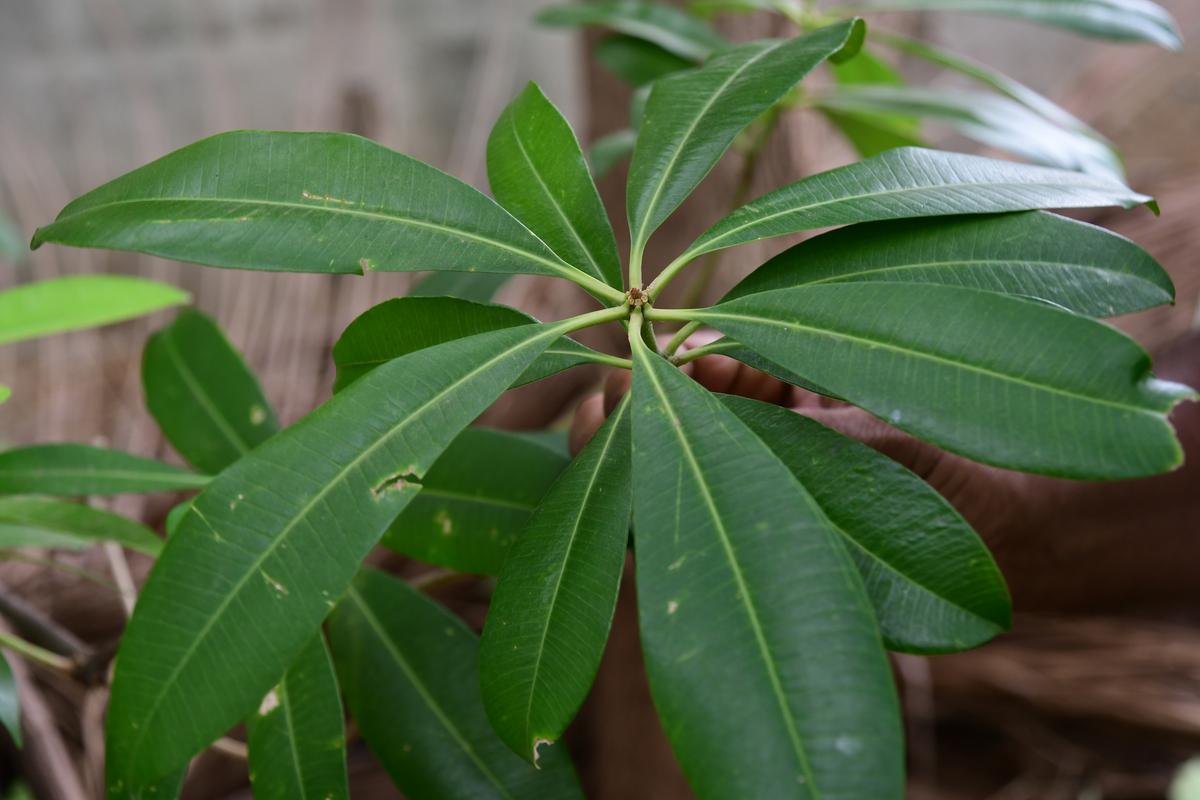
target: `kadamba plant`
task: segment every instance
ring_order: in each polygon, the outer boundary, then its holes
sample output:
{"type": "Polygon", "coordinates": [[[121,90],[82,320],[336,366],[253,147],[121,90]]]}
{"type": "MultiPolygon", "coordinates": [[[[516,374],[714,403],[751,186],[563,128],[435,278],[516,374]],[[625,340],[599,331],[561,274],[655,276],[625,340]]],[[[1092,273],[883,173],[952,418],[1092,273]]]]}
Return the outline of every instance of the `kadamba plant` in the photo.
{"type": "Polygon", "coordinates": [[[36,447],[0,455],[0,489],[43,496],[206,486],[178,512],[119,646],[107,723],[109,797],[172,796],[190,759],[243,720],[258,797],[346,796],[342,697],[365,740],[408,797],[577,797],[581,792],[559,739],[588,691],[606,642],[631,529],[646,667],[662,724],[691,783],[702,797],[890,798],[903,795],[903,739],[886,650],[936,654],[977,646],[1009,626],[1010,599],[988,551],[959,515],[915,475],[860,444],[780,408],[709,393],[676,368],[705,350],[676,355],[651,345],[655,322],[710,326],[726,336],[713,346],[808,388],[851,402],[927,441],[990,465],[1095,480],[1166,472],[1182,459],[1166,413],[1191,390],[1155,379],[1141,347],[1094,318],[1171,302],[1173,287],[1158,263],[1134,244],[1102,229],[1038,210],[1150,202],[1113,178],[921,149],[898,149],[781,187],[721,218],[646,284],[645,244],[743,131],[822,61],[851,57],[863,24],[849,19],[792,39],[736,45],[653,83],[629,171],[627,273],[578,144],[558,110],[531,84],[504,110],[488,145],[492,200],[446,174],[359,137],[340,134],[239,131],[201,140],[80,197],[33,241],[131,250],[215,266],[328,273],[410,270],[546,274],[578,284],[601,308],[546,324],[512,309],[443,296],[393,298],[355,319],[333,349],[338,371],[334,397],[282,431],[254,378],[208,318],[188,311],[148,343],[143,364],[148,407],[177,450],[212,479],[77,445],[36,447]],[[467,427],[506,389],[591,361],[633,369],[633,390],[573,461],[547,439],[467,427]],[[482,639],[411,585],[360,565],[379,542],[443,567],[499,576],[482,639]],[[667,308],[661,292],[702,255],[756,240],[840,225],[773,258],[711,308],[667,308]],[[603,323],[627,326],[631,358],[598,353],[568,335],[603,323]]]}

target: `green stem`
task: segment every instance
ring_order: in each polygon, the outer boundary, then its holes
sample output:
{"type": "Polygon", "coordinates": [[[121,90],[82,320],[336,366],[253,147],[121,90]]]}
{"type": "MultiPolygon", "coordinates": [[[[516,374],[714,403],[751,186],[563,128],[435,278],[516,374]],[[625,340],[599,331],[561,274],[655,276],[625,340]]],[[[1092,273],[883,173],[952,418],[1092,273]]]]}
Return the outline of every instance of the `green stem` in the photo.
{"type": "Polygon", "coordinates": [[[679,355],[671,358],[672,363],[679,366],[709,355],[724,353],[734,349],[740,346],[738,343],[730,341],[717,341],[704,346],[693,349],[679,355]]]}
{"type": "Polygon", "coordinates": [[[70,659],[40,647],[19,637],[0,630],[0,646],[57,670],[68,673],[73,673],[77,665],[70,659]]]}
{"type": "Polygon", "coordinates": [[[691,321],[679,329],[663,350],[663,354],[669,357],[674,355],[690,335],[701,327],[702,323],[698,321],[691,321]]]}
{"type": "Polygon", "coordinates": [[[625,296],[621,295],[622,304],[579,315],[562,320],[554,328],[560,335],[595,326],[609,322],[624,319],[629,316],[630,309],[624,302],[625,296]]]}
{"type": "Polygon", "coordinates": [[[645,315],[646,319],[657,321],[669,321],[690,322],[694,321],[698,312],[703,311],[702,309],[678,308],[680,309],[649,307],[645,311],[645,315]]]}
{"type": "Polygon", "coordinates": [[[636,242],[631,246],[630,254],[629,269],[629,282],[631,288],[641,288],[642,284],[642,263],[644,252],[644,243],[636,242]]]}
{"type": "Polygon", "coordinates": [[[572,274],[564,273],[563,277],[575,283],[601,302],[607,301],[617,303],[623,303],[625,299],[625,293],[575,268],[572,268],[572,274]]]}
{"type": "Polygon", "coordinates": [[[617,368],[632,369],[632,360],[603,353],[572,353],[593,363],[617,368]]]}

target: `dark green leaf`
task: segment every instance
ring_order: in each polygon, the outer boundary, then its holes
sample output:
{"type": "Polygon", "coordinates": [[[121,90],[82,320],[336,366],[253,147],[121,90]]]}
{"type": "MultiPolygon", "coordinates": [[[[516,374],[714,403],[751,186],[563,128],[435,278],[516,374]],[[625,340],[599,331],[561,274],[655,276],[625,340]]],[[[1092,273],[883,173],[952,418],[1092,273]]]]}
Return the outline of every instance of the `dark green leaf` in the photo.
{"type": "Polygon", "coordinates": [[[372,546],[419,490],[419,481],[460,430],[481,414],[548,344],[571,327],[563,323],[556,326],[522,326],[450,342],[401,357],[377,369],[222,472],[193,503],[147,581],[121,643],[108,717],[107,742],[109,790],[117,794],[156,780],[178,767],[254,709],[307,643],[372,546]]]}
{"type": "Polygon", "coordinates": [[[485,715],[479,690],[478,639],[460,620],[401,581],[381,573],[363,571],[329,618],[330,643],[349,710],[369,746],[403,793],[414,800],[453,798],[531,798],[551,800],[581,797],[570,763],[561,747],[545,752],[539,771],[510,752],[491,729],[485,715]]]}
{"type": "Polygon", "coordinates": [[[498,574],[510,547],[528,521],[535,507],[570,460],[565,456],[519,435],[479,427],[465,429],[438,458],[422,481],[420,493],[390,526],[381,544],[424,562],[474,574],[498,574]]]}
{"type": "Polygon", "coordinates": [[[678,56],[656,44],[637,37],[619,34],[603,37],[594,47],[594,56],[597,61],[622,80],[634,87],[641,87],[669,74],[695,66],[695,60],[678,56]]]}
{"type": "Polygon", "coordinates": [[[168,440],[186,460],[202,471],[216,474],[274,434],[278,428],[276,418],[255,377],[212,319],[197,311],[185,310],[169,325],[149,338],[143,354],[142,374],[147,406],[168,440]]]}
{"type": "Polygon", "coordinates": [[[299,655],[276,686],[263,699],[258,709],[247,718],[250,777],[255,800],[345,800],[349,797],[344,719],[336,677],[323,637],[318,633],[299,655]]]}
{"type": "Polygon", "coordinates": [[[1121,41],[1146,41],[1174,50],[1182,48],[1182,40],[1178,28],[1168,12],[1149,0],[851,0],[842,5],[847,9],[860,10],[925,10],[974,12],[1014,17],[1063,28],[1084,34],[1121,41]]]}
{"type": "Polygon", "coordinates": [[[0,344],[104,325],[130,319],[189,302],[190,294],[169,285],[141,278],[112,275],[90,275],[65,277],[18,286],[0,292],[0,344]]]}
{"type": "Polygon", "coordinates": [[[210,480],[208,476],[194,474],[166,464],[114,450],[78,444],[47,444],[14,449],[0,453],[0,494],[34,494],[72,496],[171,491],[201,488],[210,480]]]}
{"type": "Polygon", "coordinates": [[[930,283],[957,286],[1041,299],[1090,316],[1113,316],[1171,302],[1175,294],[1170,278],[1155,259],[1131,241],[1101,228],[1040,211],[991,216],[957,216],[925,220],[902,220],[854,225],[810,239],[768,261],[731,290],[725,299],[794,286],[844,282],[930,283]]]}
{"type": "Polygon", "coordinates": [[[407,294],[411,297],[435,297],[439,296],[454,297],[481,303],[487,303],[491,301],[502,286],[512,278],[509,274],[497,273],[444,272],[433,272],[418,283],[407,294]]]}
{"type": "Polygon", "coordinates": [[[927,284],[845,283],[809,285],[749,295],[688,315],[718,329],[772,361],[794,371],[902,429],[952,451],[995,466],[1081,479],[1116,479],[1158,474],[1180,464],[1183,454],[1165,415],[1176,402],[1193,395],[1186,387],[1153,379],[1148,356],[1137,344],[1111,327],[1053,306],[971,289],[927,284]]]}
{"type": "Polygon", "coordinates": [[[887,219],[1028,210],[1118,205],[1128,208],[1151,200],[1110,179],[1043,167],[1030,166],[981,157],[914,148],[900,148],[857,163],[812,176],[758,198],[730,214],[706,231],[678,261],[685,262],[707,252],[747,242],[823,227],[887,219]]]}
{"type": "Polygon", "coordinates": [[[1014,100],[989,92],[945,88],[863,85],[845,87],[819,96],[817,103],[820,108],[840,113],[896,115],[913,119],[921,118],[942,124],[970,139],[1013,154],[1035,163],[1124,180],[1123,168],[1118,156],[1107,142],[1084,133],[1062,127],[1014,100]]]}
{"type": "Polygon", "coordinates": [[[860,20],[830,26],[794,39],[752,42],[719,53],[701,67],[654,82],[630,168],[627,190],[627,210],[632,242],[632,259],[637,262],[648,238],[712,169],[740,131],[789,92],[812,69],[848,44],[860,20]]]}
{"type": "Polygon", "coordinates": [[[625,555],[631,506],[629,402],[623,401],[546,495],[506,561],[489,610],[479,657],[484,704],[494,728],[513,751],[537,764],[539,748],[558,740],[585,698],[595,676],[611,626],[625,555]]]}
{"type": "Polygon", "coordinates": [[[1011,625],[1011,606],[1003,578],[983,543],[952,506],[927,484],[893,460],[802,415],[785,408],[736,397],[722,397],[723,402],[775,453],[812,497],[847,543],[871,598],[889,648],[911,652],[946,652],[966,649],[984,643],[1011,625]]]}
{"type": "Polygon", "coordinates": [[[904,791],[902,743],[895,692],[874,617],[855,567],[828,521],[794,477],[761,441],[710,393],[653,354],[635,337],[632,399],[635,530],[638,598],[643,648],[653,697],[673,748],[698,796],[718,798],[900,798],[904,791]]]}
{"type": "Polygon", "coordinates": [[[555,26],[601,26],[651,42],[680,57],[695,61],[703,60],[713,51],[726,45],[725,40],[705,22],[681,10],[655,2],[640,2],[636,0],[600,0],[596,2],[584,2],[552,7],[541,12],[536,19],[541,24],[555,26]]]}
{"type": "Polygon", "coordinates": [[[464,183],[421,162],[350,134],[235,131],[203,139],[112,181],[68,204],[53,223],[35,232],[33,247],[46,242],[136,251],[214,266],[264,270],[359,274],[366,270],[401,271],[438,269],[554,275],[606,288],[563,263],[536,237],[491,200],[464,183]]]}
{"type": "MultiPolygon", "coordinates": [[[[484,332],[535,323],[532,317],[506,306],[488,305],[447,297],[405,297],[391,299],[373,307],[356,318],[343,332],[332,351],[337,370],[333,391],[338,392],[375,368],[397,357],[448,341],[484,332]]],[[[564,336],[548,348],[514,384],[519,385],[536,381],[576,365],[589,362],[601,354],[564,336]]]]}
{"type": "Polygon", "coordinates": [[[588,156],[594,177],[598,179],[602,177],[633,152],[636,143],[637,135],[635,131],[626,129],[617,131],[594,141],[589,150],[588,156]]]}
{"type": "Polygon", "coordinates": [[[488,140],[487,165],[490,186],[497,201],[545,242],[564,261],[618,289],[622,286],[621,265],[614,234],[577,140],[568,123],[535,83],[530,83],[499,117],[488,140]]]}
{"type": "Polygon", "coordinates": [[[9,733],[13,741],[18,748],[22,747],[22,736],[20,720],[20,706],[18,688],[10,665],[5,655],[0,654],[0,722],[9,733]]]}
{"type": "Polygon", "coordinates": [[[0,548],[41,547],[83,549],[102,541],[110,541],[154,557],[162,550],[162,541],[151,531],[143,526],[117,514],[76,503],[36,497],[0,497],[0,548]]]}

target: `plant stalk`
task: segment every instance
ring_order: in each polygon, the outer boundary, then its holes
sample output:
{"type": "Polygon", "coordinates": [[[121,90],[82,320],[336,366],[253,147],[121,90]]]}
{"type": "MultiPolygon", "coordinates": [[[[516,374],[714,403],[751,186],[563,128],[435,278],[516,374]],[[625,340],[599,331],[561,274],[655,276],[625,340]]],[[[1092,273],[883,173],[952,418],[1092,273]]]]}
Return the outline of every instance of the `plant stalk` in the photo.
{"type": "Polygon", "coordinates": [[[45,649],[6,631],[0,631],[0,647],[4,647],[25,657],[61,672],[72,675],[75,671],[77,664],[71,659],[45,649]]]}

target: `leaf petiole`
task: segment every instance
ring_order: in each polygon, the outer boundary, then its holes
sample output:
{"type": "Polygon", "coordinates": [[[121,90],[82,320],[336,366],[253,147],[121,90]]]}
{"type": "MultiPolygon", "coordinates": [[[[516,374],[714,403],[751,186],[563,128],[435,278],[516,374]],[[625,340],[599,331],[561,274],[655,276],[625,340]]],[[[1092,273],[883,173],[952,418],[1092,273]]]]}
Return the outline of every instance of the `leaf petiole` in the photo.
{"type": "Polygon", "coordinates": [[[738,342],[726,340],[720,340],[685,352],[677,356],[670,357],[670,361],[678,367],[706,356],[724,353],[742,346],[738,342]]]}
{"type": "Polygon", "coordinates": [[[0,631],[0,647],[6,648],[30,659],[59,671],[67,673],[73,673],[77,665],[72,659],[47,650],[24,639],[4,631],[0,631]]]}

